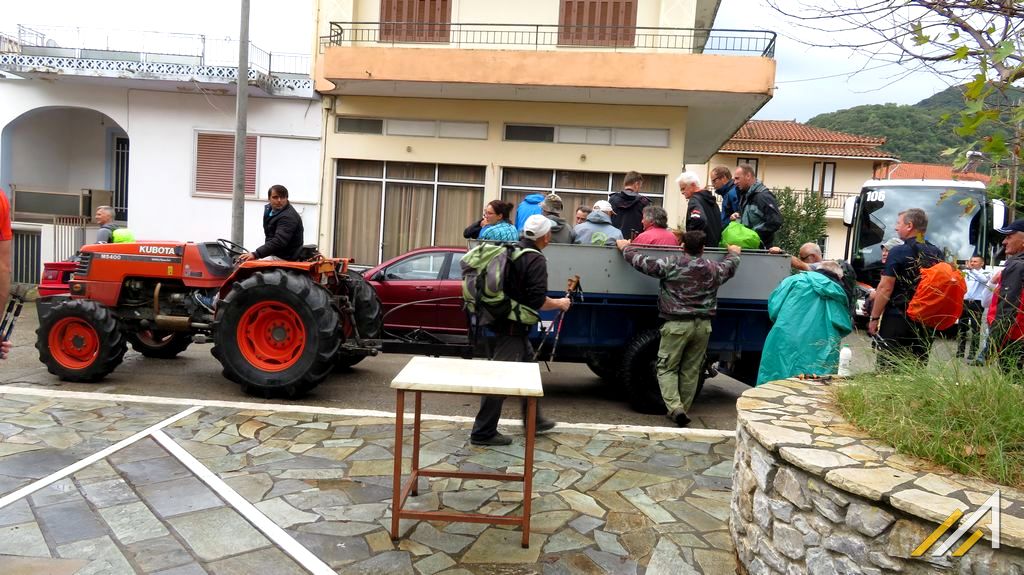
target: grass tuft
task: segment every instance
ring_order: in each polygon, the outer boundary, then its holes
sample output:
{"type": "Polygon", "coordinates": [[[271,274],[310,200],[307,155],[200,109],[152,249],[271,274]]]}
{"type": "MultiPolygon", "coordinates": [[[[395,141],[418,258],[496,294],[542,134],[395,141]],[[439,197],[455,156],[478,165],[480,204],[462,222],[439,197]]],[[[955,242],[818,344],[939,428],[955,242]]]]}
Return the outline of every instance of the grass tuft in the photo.
{"type": "Polygon", "coordinates": [[[873,437],[892,445],[897,451],[932,461],[963,474],[983,478],[1000,484],[1019,488],[1024,487],[1024,386],[1020,385],[1023,373],[1005,374],[993,365],[967,368],[955,360],[944,365],[924,369],[912,361],[900,365],[890,374],[862,374],[836,389],[837,404],[842,414],[873,437]]]}

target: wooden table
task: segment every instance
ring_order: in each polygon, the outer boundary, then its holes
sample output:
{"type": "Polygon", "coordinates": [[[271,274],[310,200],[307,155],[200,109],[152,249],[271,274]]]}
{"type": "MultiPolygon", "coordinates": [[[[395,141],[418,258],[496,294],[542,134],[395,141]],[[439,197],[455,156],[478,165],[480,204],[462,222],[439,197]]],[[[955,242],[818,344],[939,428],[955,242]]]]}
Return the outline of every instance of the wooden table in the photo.
{"type": "Polygon", "coordinates": [[[392,381],[390,386],[397,392],[396,409],[391,539],[399,540],[399,519],[435,520],[462,522],[520,525],[522,529],[522,548],[528,548],[529,540],[537,398],[543,396],[539,367],[536,363],[507,362],[446,358],[414,357],[392,381]],[[458,394],[516,396],[525,397],[527,401],[527,415],[523,474],[496,473],[479,473],[425,469],[419,469],[421,402],[423,392],[458,394]],[[403,508],[409,493],[416,497],[419,477],[439,477],[523,482],[523,504],[521,516],[506,516],[438,511],[411,511],[403,508]],[[402,452],[405,394],[408,390],[414,392],[413,446],[410,479],[402,484],[402,452]]]}

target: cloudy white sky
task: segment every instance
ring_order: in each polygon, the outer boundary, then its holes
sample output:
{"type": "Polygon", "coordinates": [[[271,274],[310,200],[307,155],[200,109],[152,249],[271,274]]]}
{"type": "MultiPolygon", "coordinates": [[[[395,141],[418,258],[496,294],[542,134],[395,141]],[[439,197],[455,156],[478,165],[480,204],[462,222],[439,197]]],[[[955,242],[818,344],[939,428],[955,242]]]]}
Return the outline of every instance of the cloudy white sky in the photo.
{"type": "MultiPolygon", "coordinates": [[[[842,49],[809,48],[785,35],[795,31],[761,0],[723,0],[715,28],[762,29],[780,32],[776,49],[777,71],[775,97],[755,116],[760,119],[792,119],[804,121],[817,114],[857,105],[887,103],[912,104],[946,87],[944,80],[926,73],[918,73],[894,82],[904,71],[894,65],[857,73],[862,67],[877,68],[877,64],[868,63],[842,49]]],[[[31,2],[4,2],[0,19],[0,32],[14,33],[17,24],[108,28],[204,34],[210,37],[238,37],[238,2],[233,0],[179,0],[172,5],[143,0],[46,0],[31,2]]],[[[251,0],[251,40],[255,45],[272,52],[305,53],[312,48],[313,0],[251,0]]]]}

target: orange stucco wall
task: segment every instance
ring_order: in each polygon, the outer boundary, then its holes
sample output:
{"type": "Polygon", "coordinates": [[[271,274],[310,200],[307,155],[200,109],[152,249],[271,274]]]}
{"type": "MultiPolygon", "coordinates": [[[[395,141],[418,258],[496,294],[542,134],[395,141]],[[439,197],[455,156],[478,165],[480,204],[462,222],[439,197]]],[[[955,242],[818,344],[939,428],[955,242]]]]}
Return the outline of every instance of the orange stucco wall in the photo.
{"type": "Polygon", "coordinates": [[[317,66],[318,80],[377,80],[545,86],[563,86],[605,88],[620,88],[772,94],[776,62],[768,58],[696,54],[630,53],[598,51],[524,51],[361,47],[328,47],[322,59],[323,67],[317,66]]]}

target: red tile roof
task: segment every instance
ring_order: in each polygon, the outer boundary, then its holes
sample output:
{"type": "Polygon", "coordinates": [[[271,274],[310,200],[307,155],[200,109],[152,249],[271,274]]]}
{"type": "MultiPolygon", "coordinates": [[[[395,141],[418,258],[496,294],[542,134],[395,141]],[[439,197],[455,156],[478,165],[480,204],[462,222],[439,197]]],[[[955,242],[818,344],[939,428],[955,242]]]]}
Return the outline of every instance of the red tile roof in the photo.
{"type": "Polygon", "coordinates": [[[778,121],[750,120],[736,132],[733,137],[722,146],[721,152],[759,153],[773,155],[796,155],[826,157],[856,157],[886,159],[895,159],[896,155],[876,148],[885,143],[886,139],[860,136],[809,126],[793,121],[778,121]]]}
{"type": "Polygon", "coordinates": [[[887,139],[854,135],[805,125],[794,121],[758,120],[750,120],[735,133],[732,140],[782,141],[812,143],[836,143],[870,145],[877,146],[885,143],[887,139]]]}
{"type": "Polygon", "coordinates": [[[892,168],[889,175],[889,179],[931,179],[973,181],[978,181],[987,184],[991,181],[991,176],[975,172],[968,172],[964,173],[954,172],[952,166],[937,164],[911,163],[901,163],[892,168]]]}

